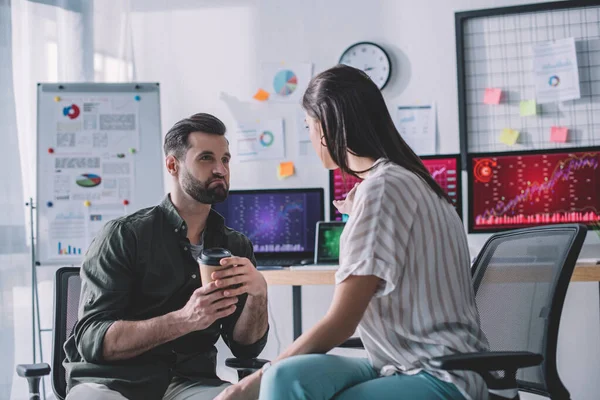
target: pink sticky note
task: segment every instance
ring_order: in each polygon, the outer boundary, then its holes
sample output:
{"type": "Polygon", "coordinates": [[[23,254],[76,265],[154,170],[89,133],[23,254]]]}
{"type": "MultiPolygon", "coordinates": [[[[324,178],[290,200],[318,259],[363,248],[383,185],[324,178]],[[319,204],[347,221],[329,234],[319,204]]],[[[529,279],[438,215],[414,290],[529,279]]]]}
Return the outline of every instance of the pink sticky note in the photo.
{"type": "Polygon", "coordinates": [[[565,143],[567,140],[568,130],[569,129],[565,127],[561,127],[553,126],[551,129],[551,136],[550,141],[553,142],[565,143]]]}
{"type": "Polygon", "coordinates": [[[502,90],[497,88],[487,88],[485,89],[484,100],[484,104],[492,105],[496,105],[500,103],[502,92],[502,90]]]}

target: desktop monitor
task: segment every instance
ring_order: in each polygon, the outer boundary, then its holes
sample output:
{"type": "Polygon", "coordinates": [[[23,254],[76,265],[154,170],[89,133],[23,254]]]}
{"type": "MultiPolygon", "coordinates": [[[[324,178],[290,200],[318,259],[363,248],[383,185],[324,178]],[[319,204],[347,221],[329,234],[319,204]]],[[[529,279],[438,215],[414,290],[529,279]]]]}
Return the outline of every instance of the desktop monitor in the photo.
{"type": "Polygon", "coordinates": [[[223,216],[227,226],[246,235],[252,242],[257,260],[279,259],[314,259],[315,231],[317,222],[324,219],[324,192],[322,188],[304,189],[241,190],[231,190],[226,201],[212,205],[213,209],[223,216]]]}
{"type": "MultiPolygon", "coordinates": [[[[432,156],[420,156],[421,160],[436,181],[442,188],[451,200],[461,218],[462,218],[461,176],[460,155],[436,155],[432,156]]],[[[348,192],[360,179],[347,175],[344,182],[340,168],[330,172],[330,186],[331,200],[344,200],[348,192]]],[[[330,209],[330,219],[333,221],[345,221],[347,217],[343,215],[331,204],[330,209]]]]}
{"type": "Polygon", "coordinates": [[[591,225],[600,223],[600,147],[544,150],[503,153],[470,154],[468,158],[469,190],[469,233],[494,232],[517,228],[560,223],[581,223],[591,225]]]}

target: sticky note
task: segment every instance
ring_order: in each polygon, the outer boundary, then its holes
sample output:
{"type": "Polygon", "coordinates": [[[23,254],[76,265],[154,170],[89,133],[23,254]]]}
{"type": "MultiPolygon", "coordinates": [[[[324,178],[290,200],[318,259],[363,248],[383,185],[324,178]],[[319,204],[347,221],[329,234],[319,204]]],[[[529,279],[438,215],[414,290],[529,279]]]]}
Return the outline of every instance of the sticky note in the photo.
{"type": "Polygon", "coordinates": [[[279,164],[278,168],[278,172],[277,174],[279,179],[282,179],[287,178],[293,175],[294,175],[294,163],[292,162],[283,162],[279,164]]]}
{"type": "Polygon", "coordinates": [[[258,89],[258,90],[254,96],[252,97],[255,99],[259,101],[264,101],[268,100],[270,95],[269,92],[266,91],[262,89],[258,89]]]}
{"type": "Polygon", "coordinates": [[[519,136],[519,131],[508,128],[502,130],[502,132],[500,136],[500,141],[505,144],[510,146],[514,145],[517,141],[519,136]]]}
{"type": "Polygon", "coordinates": [[[484,104],[495,105],[499,104],[501,99],[502,91],[501,89],[495,88],[487,88],[485,89],[484,100],[484,104]]]}
{"type": "Polygon", "coordinates": [[[551,129],[551,134],[550,141],[552,142],[565,143],[567,140],[568,132],[568,128],[564,127],[560,127],[554,126],[551,129]]]}
{"type": "Polygon", "coordinates": [[[520,102],[520,114],[522,117],[529,116],[533,116],[537,114],[537,104],[535,100],[525,100],[520,102]]]}

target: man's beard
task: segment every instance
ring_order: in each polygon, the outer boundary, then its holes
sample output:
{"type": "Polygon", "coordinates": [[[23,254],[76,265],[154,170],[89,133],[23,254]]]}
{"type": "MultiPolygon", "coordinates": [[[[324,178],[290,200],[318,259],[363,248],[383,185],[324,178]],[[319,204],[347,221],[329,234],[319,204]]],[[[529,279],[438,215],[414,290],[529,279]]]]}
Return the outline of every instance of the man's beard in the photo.
{"type": "Polygon", "coordinates": [[[224,178],[218,177],[214,177],[206,182],[203,182],[195,178],[186,169],[182,169],[182,182],[181,180],[182,187],[185,192],[186,193],[197,201],[204,204],[215,204],[224,201],[228,195],[228,186],[224,178]],[[224,184],[219,184],[212,188],[207,187],[216,179],[221,179],[224,184]]]}

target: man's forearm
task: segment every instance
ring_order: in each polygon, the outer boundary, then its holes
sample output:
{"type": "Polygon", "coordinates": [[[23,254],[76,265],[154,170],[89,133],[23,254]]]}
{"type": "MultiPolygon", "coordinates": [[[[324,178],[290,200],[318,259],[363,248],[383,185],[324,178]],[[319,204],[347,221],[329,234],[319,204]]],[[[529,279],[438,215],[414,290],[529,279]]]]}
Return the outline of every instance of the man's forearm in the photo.
{"type": "Polygon", "coordinates": [[[103,345],[103,358],[107,361],[112,361],[129,359],[137,356],[157,346],[175,339],[189,333],[188,326],[180,316],[178,312],[174,312],[147,320],[139,321],[117,321],[111,325],[104,336],[103,345]]]}
{"type": "Polygon", "coordinates": [[[248,296],[244,308],[237,321],[233,331],[233,340],[238,343],[244,345],[249,345],[255,343],[264,336],[268,327],[267,294],[263,296],[258,297],[248,296]]]}

